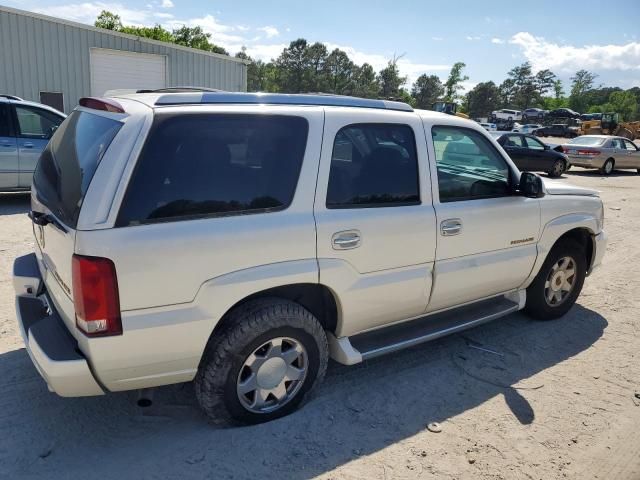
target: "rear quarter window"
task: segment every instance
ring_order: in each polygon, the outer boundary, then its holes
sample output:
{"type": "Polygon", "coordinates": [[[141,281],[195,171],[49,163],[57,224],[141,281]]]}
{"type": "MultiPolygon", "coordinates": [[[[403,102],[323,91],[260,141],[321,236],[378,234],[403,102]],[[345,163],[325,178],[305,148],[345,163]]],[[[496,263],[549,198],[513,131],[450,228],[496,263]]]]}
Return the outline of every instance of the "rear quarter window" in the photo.
{"type": "Polygon", "coordinates": [[[122,125],[120,121],[83,111],[74,111],[57,129],[39,159],[33,179],[39,201],[49,208],[60,220],[68,226],[75,229],[84,197],[95,172],[103,156],[122,125]]]}
{"type": "Polygon", "coordinates": [[[117,226],[123,226],[206,217],[262,213],[285,209],[291,204],[299,177],[307,140],[308,124],[303,117],[272,115],[229,114],[159,114],[155,118],[151,131],[135,168],[119,213],[117,226]]]}

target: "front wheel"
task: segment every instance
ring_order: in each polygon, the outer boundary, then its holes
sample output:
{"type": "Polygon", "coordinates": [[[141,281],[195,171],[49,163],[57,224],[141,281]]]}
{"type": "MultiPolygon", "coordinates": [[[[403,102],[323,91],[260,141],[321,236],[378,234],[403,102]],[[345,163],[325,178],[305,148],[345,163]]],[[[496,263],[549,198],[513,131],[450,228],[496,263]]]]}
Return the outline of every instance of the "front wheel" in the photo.
{"type": "Polygon", "coordinates": [[[525,308],[525,312],[534,318],[541,320],[550,320],[563,316],[574,304],[582,289],[587,269],[585,252],[583,247],[577,242],[570,240],[565,240],[553,247],[531,285],[527,289],[527,298],[525,308]]]}
{"type": "Polygon", "coordinates": [[[227,423],[231,420],[251,424],[266,422],[289,414],[296,410],[310,392],[324,377],[328,360],[328,347],[325,333],[317,319],[301,305],[284,299],[274,298],[250,301],[233,310],[225,320],[226,327],[212,336],[206,349],[195,379],[195,389],[198,402],[208,417],[217,423],[227,423]]]}

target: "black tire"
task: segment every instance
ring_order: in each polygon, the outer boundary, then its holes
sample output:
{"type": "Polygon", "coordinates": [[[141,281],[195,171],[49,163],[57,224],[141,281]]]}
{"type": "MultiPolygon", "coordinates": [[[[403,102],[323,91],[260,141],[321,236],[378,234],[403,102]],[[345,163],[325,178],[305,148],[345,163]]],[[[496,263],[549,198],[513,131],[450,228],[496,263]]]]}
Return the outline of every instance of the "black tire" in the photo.
{"type": "Polygon", "coordinates": [[[564,240],[553,247],[531,285],[527,289],[527,297],[525,311],[530,317],[540,320],[551,320],[563,316],[574,304],[582,289],[587,270],[585,248],[574,240],[564,240]],[[557,305],[551,305],[547,302],[545,294],[545,284],[553,266],[564,257],[571,257],[575,263],[575,273],[576,277],[572,288],[565,299],[557,305]]]}
{"type": "Polygon", "coordinates": [[[318,320],[308,311],[299,304],[281,298],[266,298],[247,302],[231,311],[225,319],[224,327],[210,338],[199,366],[195,381],[195,391],[198,402],[205,413],[215,424],[228,424],[234,421],[249,424],[261,423],[288,415],[297,409],[324,377],[328,361],[328,347],[326,335],[318,320]],[[279,337],[289,337],[304,345],[307,355],[307,372],[297,393],[279,408],[266,413],[255,413],[245,408],[238,397],[236,386],[242,368],[247,357],[267,341],[279,337]]]}
{"type": "Polygon", "coordinates": [[[562,176],[562,175],[566,170],[566,164],[565,160],[557,159],[552,166],[551,170],[548,172],[548,176],[552,178],[558,178],[562,176]]]}
{"type": "Polygon", "coordinates": [[[605,175],[609,175],[613,172],[615,165],[615,163],[613,159],[609,158],[605,162],[600,170],[601,174],[605,175]]]}

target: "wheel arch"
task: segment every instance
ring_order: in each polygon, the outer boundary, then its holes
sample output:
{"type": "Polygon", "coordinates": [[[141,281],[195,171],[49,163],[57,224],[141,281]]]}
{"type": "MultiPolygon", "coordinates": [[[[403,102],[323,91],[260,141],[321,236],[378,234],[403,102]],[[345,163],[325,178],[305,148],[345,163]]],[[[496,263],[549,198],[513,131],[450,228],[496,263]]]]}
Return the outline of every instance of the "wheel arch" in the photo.
{"type": "Polygon", "coordinates": [[[563,240],[571,239],[579,243],[584,246],[587,265],[589,270],[595,257],[595,245],[594,236],[599,232],[599,222],[592,214],[579,214],[577,213],[560,216],[547,223],[544,228],[537,246],[538,250],[538,255],[529,276],[522,285],[521,288],[525,288],[529,286],[536,276],[553,247],[563,240]]]}

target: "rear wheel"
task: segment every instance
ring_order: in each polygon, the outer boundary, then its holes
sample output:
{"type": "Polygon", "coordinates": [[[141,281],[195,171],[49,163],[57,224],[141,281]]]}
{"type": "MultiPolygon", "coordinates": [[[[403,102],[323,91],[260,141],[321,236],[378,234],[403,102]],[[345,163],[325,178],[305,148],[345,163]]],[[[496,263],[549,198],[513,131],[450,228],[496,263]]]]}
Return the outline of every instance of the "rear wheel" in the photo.
{"type": "Polygon", "coordinates": [[[312,390],[324,377],[328,359],[328,349],[326,336],[322,327],[315,317],[299,304],[283,299],[273,298],[250,301],[233,310],[225,321],[226,327],[210,339],[195,379],[195,390],[199,404],[209,418],[218,423],[227,423],[231,420],[252,424],[265,422],[287,415],[296,410],[312,390]]]}
{"type": "Polygon", "coordinates": [[[553,247],[531,285],[527,289],[527,298],[525,308],[526,313],[539,320],[549,320],[557,318],[565,314],[574,304],[582,289],[587,269],[585,252],[583,247],[577,242],[570,240],[560,242],[553,247]]]}
{"type": "Polygon", "coordinates": [[[554,162],[554,163],[551,169],[548,173],[549,176],[553,178],[557,178],[561,177],[563,173],[564,173],[566,168],[564,160],[559,159],[554,162]]]}
{"type": "Polygon", "coordinates": [[[610,158],[611,159],[607,159],[600,170],[602,174],[606,175],[610,175],[613,172],[614,168],[614,160],[610,158]]]}

